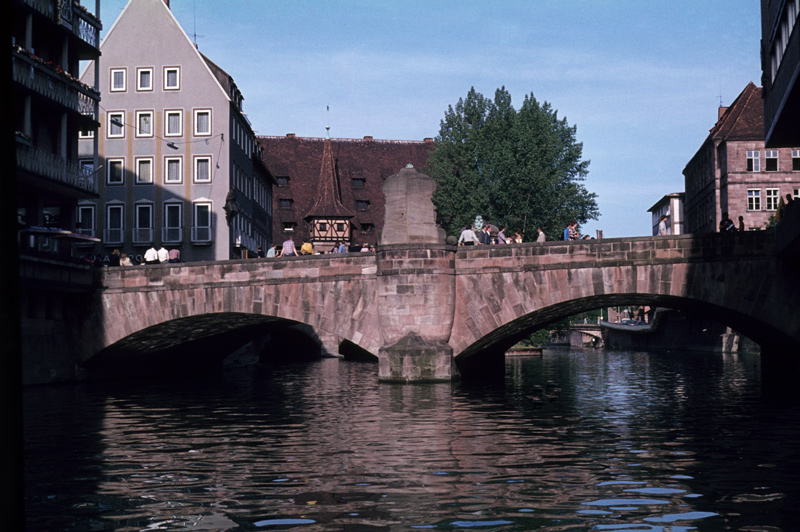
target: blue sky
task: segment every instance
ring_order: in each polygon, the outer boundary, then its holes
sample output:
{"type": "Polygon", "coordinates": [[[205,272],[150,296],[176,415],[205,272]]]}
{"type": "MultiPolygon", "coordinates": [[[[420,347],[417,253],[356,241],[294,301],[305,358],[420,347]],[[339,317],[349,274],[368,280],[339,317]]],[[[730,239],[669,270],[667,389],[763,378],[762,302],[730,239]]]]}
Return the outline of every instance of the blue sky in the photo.
{"type": "MultiPolygon", "coordinates": [[[[338,0],[171,0],[172,11],[190,38],[195,35],[200,50],[232,76],[245,97],[244,108],[258,135],[324,136],[328,124],[333,137],[415,140],[436,136],[445,111],[473,87],[489,98],[499,86],[507,87],[518,109],[527,93],[551,104],[576,130],[590,167],[585,186],[597,194],[601,217],[584,225],[581,232],[593,235],[598,228],[608,237],[651,235],[650,207],[665,194],[684,190],[682,171],[715,123],[719,105],[729,105],[751,80],[760,86],[760,4],[758,0],[492,0],[406,0],[402,2],[338,0]]],[[[101,18],[109,29],[128,0],[101,0],[101,18]]]]}

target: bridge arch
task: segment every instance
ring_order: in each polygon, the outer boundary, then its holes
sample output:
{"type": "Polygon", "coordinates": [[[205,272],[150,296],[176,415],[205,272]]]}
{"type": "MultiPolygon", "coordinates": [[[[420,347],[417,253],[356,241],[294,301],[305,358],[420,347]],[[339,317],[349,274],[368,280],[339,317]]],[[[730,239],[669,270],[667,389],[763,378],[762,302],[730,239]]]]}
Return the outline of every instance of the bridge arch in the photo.
{"type": "Polygon", "coordinates": [[[233,312],[222,312],[183,317],[163,322],[133,333],[108,346],[84,362],[82,367],[89,377],[97,379],[123,377],[162,377],[208,373],[228,368],[253,364],[260,361],[273,360],[284,362],[304,361],[320,358],[324,352],[320,341],[313,328],[306,324],[281,318],[233,312]]]}
{"type": "Polygon", "coordinates": [[[782,364],[797,365],[796,355],[800,346],[800,319],[777,301],[798,302],[797,270],[791,263],[774,259],[766,234],[754,236],[744,234],[737,240],[718,235],[676,237],[660,240],[633,239],[627,242],[599,241],[587,244],[552,243],[513,252],[505,256],[458,251],[466,266],[458,270],[456,291],[460,306],[457,312],[450,343],[456,355],[456,364],[463,373],[485,365],[479,361],[497,360],[505,349],[534,330],[583,311],[610,306],[645,304],[707,313],[759,343],[767,357],[782,364]],[[538,269],[524,267],[537,254],[538,269]],[[614,249],[623,244],[627,249],[614,249]]]}

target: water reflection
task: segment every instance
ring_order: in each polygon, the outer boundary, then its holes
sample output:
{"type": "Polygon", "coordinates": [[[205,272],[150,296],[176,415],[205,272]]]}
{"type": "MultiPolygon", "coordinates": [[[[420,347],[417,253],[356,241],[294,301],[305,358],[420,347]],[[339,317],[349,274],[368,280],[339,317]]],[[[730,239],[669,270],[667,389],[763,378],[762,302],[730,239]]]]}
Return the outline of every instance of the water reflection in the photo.
{"type": "Polygon", "coordinates": [[[305,365],[269,366],[194,382],[143,382],[37,388],[26,390],[26,511],[29,530],[400,530],[417,529],[462,530],[790,530],[800,518],[799,458],[792,448],[800,441],[800,418],[795,404],[769,404],[762,399],[757,358],[671,353],[588,351],[546,351],[543,357],[508,359],[505,385],[378,385],[375,365],[328,360],[305,365]],[[558,387],[556,395],[540,393],[558,387]]]}

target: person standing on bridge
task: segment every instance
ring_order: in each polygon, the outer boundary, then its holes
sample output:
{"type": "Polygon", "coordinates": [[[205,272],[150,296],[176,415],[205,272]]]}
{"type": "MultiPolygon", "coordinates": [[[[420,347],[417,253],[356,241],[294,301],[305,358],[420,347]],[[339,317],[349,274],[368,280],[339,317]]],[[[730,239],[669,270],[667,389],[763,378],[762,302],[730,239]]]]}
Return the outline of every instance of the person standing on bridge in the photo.
{"type": "Polygon", "coordinates": [[[664,236],[669,235],[669,230],[668,230],[666,222],[668,218],[667,215],[662,215],[659,224],[659,233],[657,233],[661,236],[664,236]]]}
{"type": "Polygon", "coordinates": [[[144,262],[146,265],[157,264],[159,263],[158,254],[153,244],[145,253],[144,258],[144,262]]]}
{"type": "Polygon", "coordinates": [[[475,233],[469,226],[465,226],[461,233],[458,241],[458,245],[476,245],[480,243],[475,233]]]}
{"type": "Polygon", "coordinates": [[[283,244],[279,257],[290,257],[297,256],[297,251],[293,240],[290,236],[283,244]]]}
{"type": "Polygon", "coordinates": [[[546,237],[542,227],[540,226],[538,227],[537,228],[537,233],[538,233],[536,241],[538,243],[544,242],[546,241],[546,237]]]}
{"type": "Polygon", "coordinates": [[[729,218],[729,214],[727,211],[722,213],[722,218],[719,224],[719,229],[721,233],[736,232],[736,228],[733,221],[729,218]]]}

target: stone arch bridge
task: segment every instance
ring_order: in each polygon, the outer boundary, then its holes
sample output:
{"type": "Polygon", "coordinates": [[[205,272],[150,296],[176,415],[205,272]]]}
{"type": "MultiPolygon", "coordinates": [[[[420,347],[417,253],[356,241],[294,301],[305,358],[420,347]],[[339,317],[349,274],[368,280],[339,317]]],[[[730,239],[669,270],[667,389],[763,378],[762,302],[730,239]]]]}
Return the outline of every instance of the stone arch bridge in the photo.
{"type": "MultiPolygon", "coordinates": [[[[223,322],[228,331],[228,346],[244,331],[279,323],[317,336],[326,350],[367,354],[379,360],[379,380],[391,382],[437,381],[498,367],[507,348],[536,329],[578,312],[607,306],[643,304],[703,311],[761,344],[763,364],[778,368],[797,367],[800,346],[800,266],[776,256],[774,232],[760,231],[729,235],[691,235],[467,247],[428,243],[379,245],[375,252],[105,269],[101,276],[102,288],[96,292],[83,333],[82,363],[125,357],[135,360],[145,351],[193,340],[211,346],[211,332],[223,322]]],[[[142,360],[146,364],[166,364],[166,360],[142,360]]]]}

